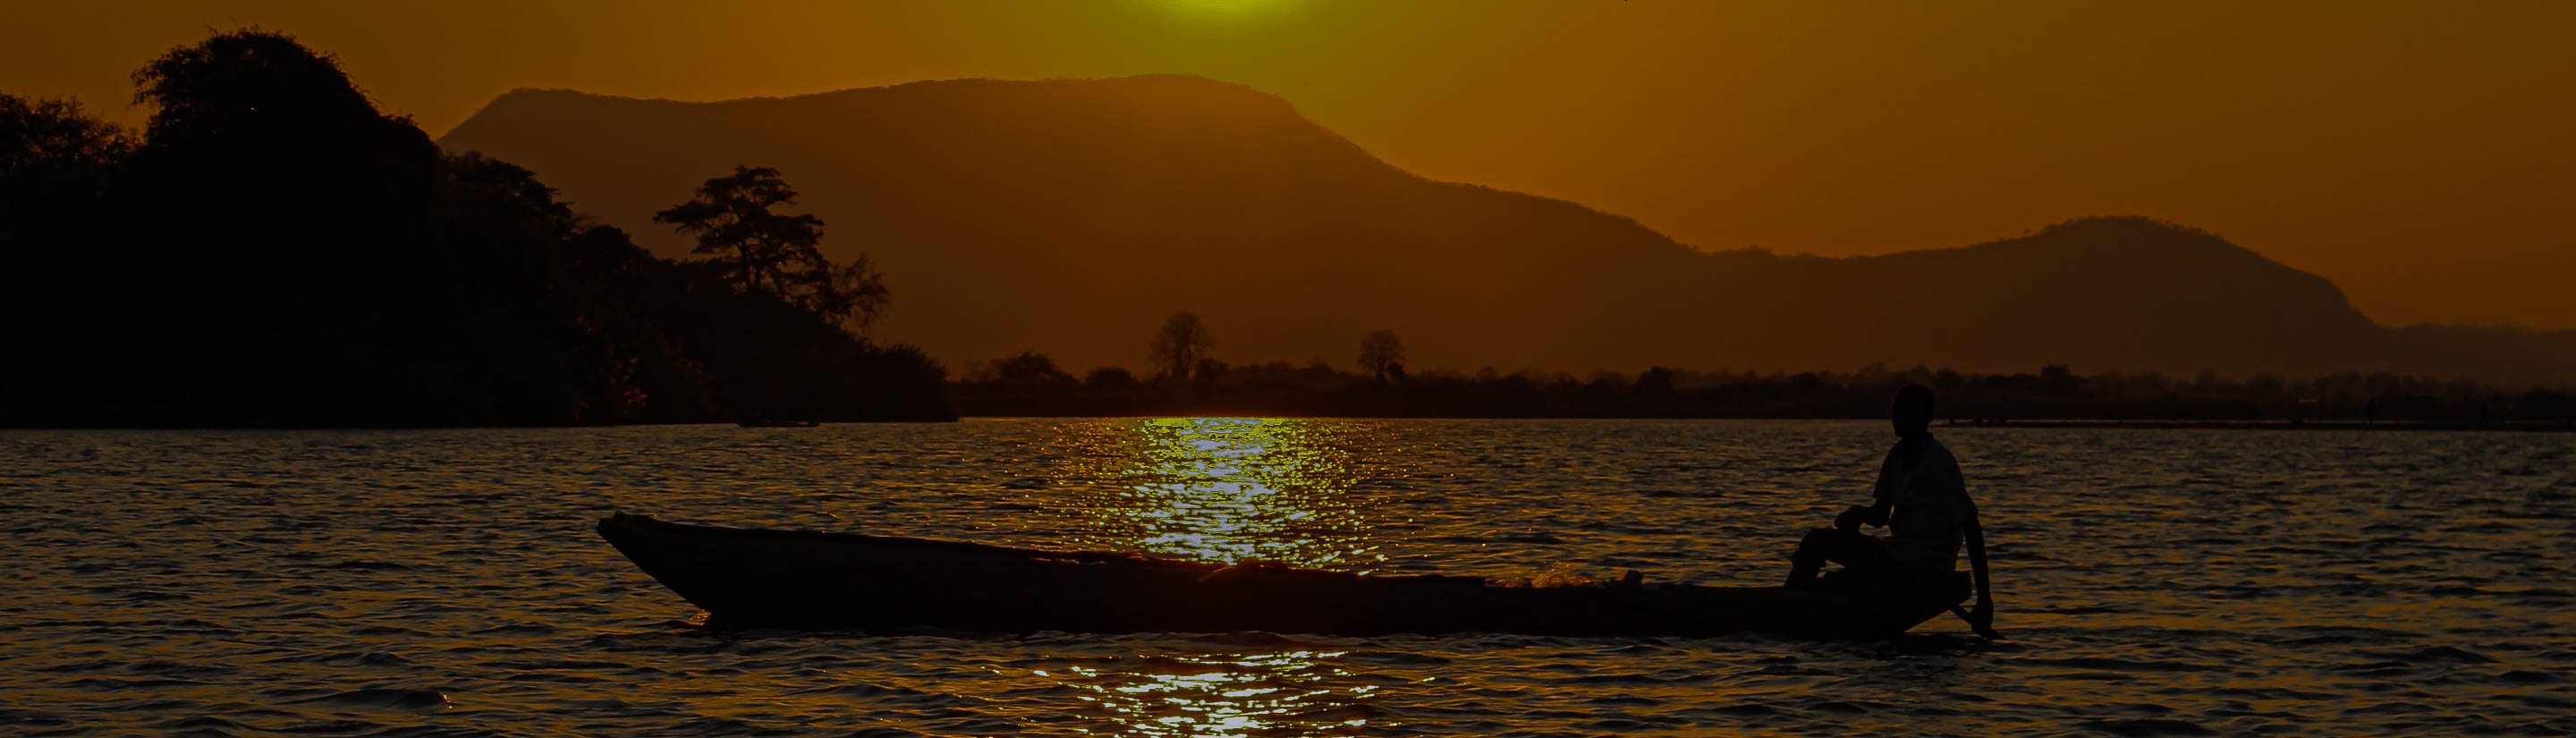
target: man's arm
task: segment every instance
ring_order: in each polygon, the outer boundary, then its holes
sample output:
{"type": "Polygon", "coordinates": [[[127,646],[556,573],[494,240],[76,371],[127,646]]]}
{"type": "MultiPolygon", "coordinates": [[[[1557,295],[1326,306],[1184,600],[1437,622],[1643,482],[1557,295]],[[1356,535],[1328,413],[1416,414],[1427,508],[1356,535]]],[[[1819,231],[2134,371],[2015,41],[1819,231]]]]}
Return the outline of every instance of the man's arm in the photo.
{"type": "Polygon", "coordinates": [[[1862,524],[1881,527],[1887,526],[1892,510],[1892,502],[1881,500],[1869,506],[1852,505],[1836,518],[1836,527],[1843,530],[1857,532],[1862,524]]]}
{"type": "Polygon", "coordinates": [[[1967,617],[1973,629],[1981,636],[1988,638],[2001,638],[2000,634],[1992,628],[1994,605],[1991,594],[1986,552],[1981,527],[1972,514],[1966,522],[1963,532],[1975,581],[1977,602],[1967,617]]]}
{"type": "Polygon", "coordinates": [[[1862,524],[1880,527],[1888,526],[1893,505],[1903,495],[1911,478],[1904,464],[1900,449],[1893,449],[1884,461],[1878,477],[1872,487],[1873,504],[1865,507],[1856,505],[1847,509],[1837,517],[1835,525],[1839,529],[1856,532],[1862,524]]]}

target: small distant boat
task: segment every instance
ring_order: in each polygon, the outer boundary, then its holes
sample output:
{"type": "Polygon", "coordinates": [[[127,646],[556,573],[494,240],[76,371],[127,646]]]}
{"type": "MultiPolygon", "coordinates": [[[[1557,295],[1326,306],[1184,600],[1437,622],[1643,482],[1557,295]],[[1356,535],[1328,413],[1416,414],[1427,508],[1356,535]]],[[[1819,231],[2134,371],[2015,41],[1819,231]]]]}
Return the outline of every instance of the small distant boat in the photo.
{"type": "Polygon", "coordinates": [[[1269,632],[1365,636],[1401,633],[1502,632],[1550,635],[1703,636],[1752,631],[1821,638],[1878,638],[1902,633],[1968,598],[1965,575],[1956,578],[1940,600],[1800,588],[1666,585],[1528,587],[1452,575],[1375,576],[1273,565],[1221,565],[1107,552],[1062,552],[912,538],[689,525],[619,512],[599,522],[598,533],[645,572],[709,614],[710,626],[824,629],[881,629],[924,626],[956,630],[1006,632],[1269,632]]]}
{"type": "Polygon", "coordinates": [[[737,421],[738,426],[748,428],[805,428],[816,427],[821,424],[817,421],[737,421]]]}

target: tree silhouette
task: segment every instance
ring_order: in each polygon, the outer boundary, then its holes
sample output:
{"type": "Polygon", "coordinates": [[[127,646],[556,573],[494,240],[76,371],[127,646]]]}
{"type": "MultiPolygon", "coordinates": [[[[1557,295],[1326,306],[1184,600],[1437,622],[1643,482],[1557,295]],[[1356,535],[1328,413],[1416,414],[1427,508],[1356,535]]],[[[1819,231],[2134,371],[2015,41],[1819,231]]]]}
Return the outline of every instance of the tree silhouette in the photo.
{"type": "Polygon", "coordinates": [[[700,421],[731,418],[950,419],[940,366],[911,346],[876,347],[851,333],[885,306],[887,289],[864,259],[834,267],[812,248],[820,222],[803,216],[754,217],[794,197],[772,173],[737,169],[740,186],[698,204],[717,207],[728,193],[752,208],[706,213],[705,225],[732,227],[770,258],[755,263],[733,249],[734,269],[654,258],[617,229],[589,222],[526,169],[470,152],[447,155],[405,117],[381,113],[332,58],[285,35],[253,29],[212,35],[157,57],[132,76],[151,118],[140,140],[82,113],[74,102],[0,96],[0,325],[0,346],[42,346],[45,351],[0,351],[0,425],[135,426],[418,426],[700,421]]]}
{"type": "Polygon", "coordinates": [[[135,143],[122,127],[85,116],[77,99],[26,99],[0,92],[0,170],[15,173],[38,170],[105,166],[125,156],[135,143]]]}
{"type": "MultiPolygon", "coordinates": [[[[255,28],[215,35],[198,44],[176,48],[132,74],[137,90],[133,103],[155,109],[147,126],[147,137],[156,144],[179,143],[201,138],[233,138],[301,133],[323,126],[377,123],[383,119],[369,98],[347,77],[334,56],[305,47],[288,35],[255,28]]],[[[408,119],[392,119],[407,127],[408,119]]]]}
{"type": "Polygon", "coordinates": [[[1197,360],[1193,365],[1189,378],[1204,384],[1213,384],[1226,377],[1231,368],[1226,362],[1218,359],[1204,357],[1197,360]]]}
{"type": "Polygon", "coordinates": [[[823,221],[812,215],[774,213],[773,207],[795,204],[798,194],[774,168],[736,165],[734,174],[706,179],[692,200],[655,213],[654,220],[696,237],[693,253],[712,256],[707,263],[728,276],[744,294],[771,295],[861,332],[874,322],[890,300],[890,291],[864,254],[845,266],[836,266],[819,251],[823,221]]]}
{"type": "Polygon", "coordinates": [[[731,275],[745,293],[766,292],[786,297],[829,278],[830,264],[819,251],[823,221],[809,214],[789,215],[772,212],[774,206],[794,204],[798,193],[787,185],[776,168],[736,166],[733,174],[708,179],[699,188],[694,199],[654,214],[655,222],[673,225],[680,232],[695,236],[698,244],[692,253],[712,256],[710,263],[731,275]]]}
{"type": "Polygon", "coordinates": [[[1128,370],[1118,367],[1102,367],[1094,370],[1086,375],[1082,381],[1085,386],[1093,390],[1121,389],[1129,387],[1136,383],[1134,378],[1128,370]]]}
{"type": "MultiPolygon", "coordinates": [[[[1634,386],[1634,391],[1646,394],[1668,394],[1673,392],[1676,372],[1672,369],[1661,366],[1653,366],[1640,374],[1634,386]]],[[[1792,379],[1796,381],[1815,382],[1818,378],[1811,373],[1803,373],[1792,379]]]]}
{"type": "Polygon", "coordinates": [[[1056,385],[1071,385],[1075,380],[1063,370],[1046,354],[1031,351],[995,361],[992,368],[997,380],[1011,386],[1056,385]]]}
{"type": "Polygon", "coordinates": [[[1404,345],[1391,330],[1382,329],[1366,335],[1360,344],[1358,365],[1371,376],[1373,380],[1382,382],[1388,380],[1389,368],[1400,364],[1405,358],[1404,345]]]}
{"type": "Polygon", "coordinates": [[[27,269],[10,257],[27,255],[22,239],[44,240],[56,234],[40,233],[48,226],[69,229],[81,240],[97,241],[96,225],[78,216],[104,204],[110,178],[109,168],[130,154],[136,141],[121,127],[86,116],[75,99],[26,99],[0,92],[0,270],[27,269]]]}
{"type": "Polygon", "coordinates": [[[1162,367],[1165,375],[1174,380],[1187,380],[1202,354],[1215,345],[1212,334],[1194,313],[1183,311],[1171,316],[1153,338],[1149,359],[1162,367]]]}
{"type": "Polygon", "coordinates": [[[867,256],[860,254],[849,264],[831,269],[829,278],[823,289],[813,292],[809,306],[814,311],[846,326],[855,333],[864,334],[890,302],[891,294],[880,273],[876,272],[867,256]]]}

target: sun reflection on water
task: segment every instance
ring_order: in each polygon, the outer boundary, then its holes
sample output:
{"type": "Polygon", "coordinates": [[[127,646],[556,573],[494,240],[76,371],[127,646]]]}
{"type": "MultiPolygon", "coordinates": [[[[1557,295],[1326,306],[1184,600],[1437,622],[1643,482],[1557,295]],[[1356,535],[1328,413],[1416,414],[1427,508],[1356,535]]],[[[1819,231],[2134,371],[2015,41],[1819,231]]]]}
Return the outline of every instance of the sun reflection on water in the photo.
{"type": "Polygon", "coordinates": [[[1072,498],[1051,500],[1079,519],[1070,532],[1081,544],[1215,562],[1274,561],[1311,567],[1364,570],[1380,559],[1365,542],[1370,524],[1368,510],[1348,493],[1366,476],[1365,461],[1354,457],[1350,435],[1377,432],[1375,426],[1290,419],[1224,418],[1155,418],[1081,427],[1068,440],[1073,449],[1059,478],[1083,482],[1072,498]]]}
{"type": "MultiPolygon", "coordinates": [[[[1065,533],[1083,547],[1133,551],[1215,562],[1266,561],[1364,572],[1383,559],[1368,542],[1376,515],[1352,490],[1372,476],[1371,462],[1351,451],[1383,428],[1367,423],[1241,418],[1156,418],[1068,427],[1062,469],[1054,476],[1068,485],[1048,493],[1041,506],[1068,517],[1065,533]]],[[[1342,652],[1301,648],[1292,642],[1277,650],[1157,653],[1037,673],[1078,691],[1107,721],[1096,734],[1147,736],[1237,736],[1358,732],[1369,727],[1372,711],[1364,705],[1377,686],[1355,683],[1341,663],[1342,652]]]]}
{"type": "Polygon", "coordinates": [[[1373,685],[1354,685],[1344,691],[1317,687],[1313,682],[1350,676],[1336,661],[1346,652],[1299,650],[1261,653],[1192,654],[1146,659],[1148,668],[1102,668],[1080,665],[1064,669],[1065,683],[1085,692],[1077,698],[1092,704],[1119,728],[1102,734],[1226,738],[1294,732],[1344,733],[1368,727],[1372,711],[1359,704],[1379,688],[1373,685]]]}

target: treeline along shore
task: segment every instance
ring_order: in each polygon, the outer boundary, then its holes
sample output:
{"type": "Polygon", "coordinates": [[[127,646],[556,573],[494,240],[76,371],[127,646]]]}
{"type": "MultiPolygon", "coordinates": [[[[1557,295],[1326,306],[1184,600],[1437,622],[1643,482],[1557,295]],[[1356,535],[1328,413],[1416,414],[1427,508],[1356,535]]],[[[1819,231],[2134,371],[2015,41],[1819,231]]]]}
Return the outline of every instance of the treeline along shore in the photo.
{"type": "Polygon", "coordinates": [[[2576,430],[2576,393],[2546,388],[2514,390],[2471,382],[2351,372],[2294,381],[2267,374],[2228,379],[2206,371],[2184,379],[2156,373],[2103,372],[2082,376],[2065,366],[2047,366],[2034,373],[1984,374],[1918,367],[1896,370],[1875,365],[1851,372],[1762,373],[1653,368],[1634,374],[1596,372],[1584,377],[1564,372],[1408,372],[1390,361],[1392,371],[1344,372],[1322,362],[1236,365],[1201,358],[1188,374],[1161,372],[1142,378],[1123,368],[1101,368],[1076,377],[1034,352],[975,366],[951,388],[962,414],[970,416],[1170,416],[1193,415],[1496,418],[1883,418],[1896,388],[1919,383],[1936,389],[1945,424],[2016,427],[2377,428],[2576,430]]]}
{"type": "Polygon", "coordinates": [[[863,260],[837,265],[819,257],[820,220],[773,210],[796,197],[775,170],[718,171],[698,193],[672,192],[663,223],[698,237],[700,259],[656,259],[618,229],[581,217],[527,169],[471,153],[447,154],[407,118],[384,114],[331,57],[278,34],[255,29],[217,34],[152,60],[132,76],[150,121],[140,134],[88,117],[76,101],[0,97],[0,426],[460,426],[732,421],[953,420],[941,367],[910,346],[881,346],[859,337],[890,293],[863,260]]]}

